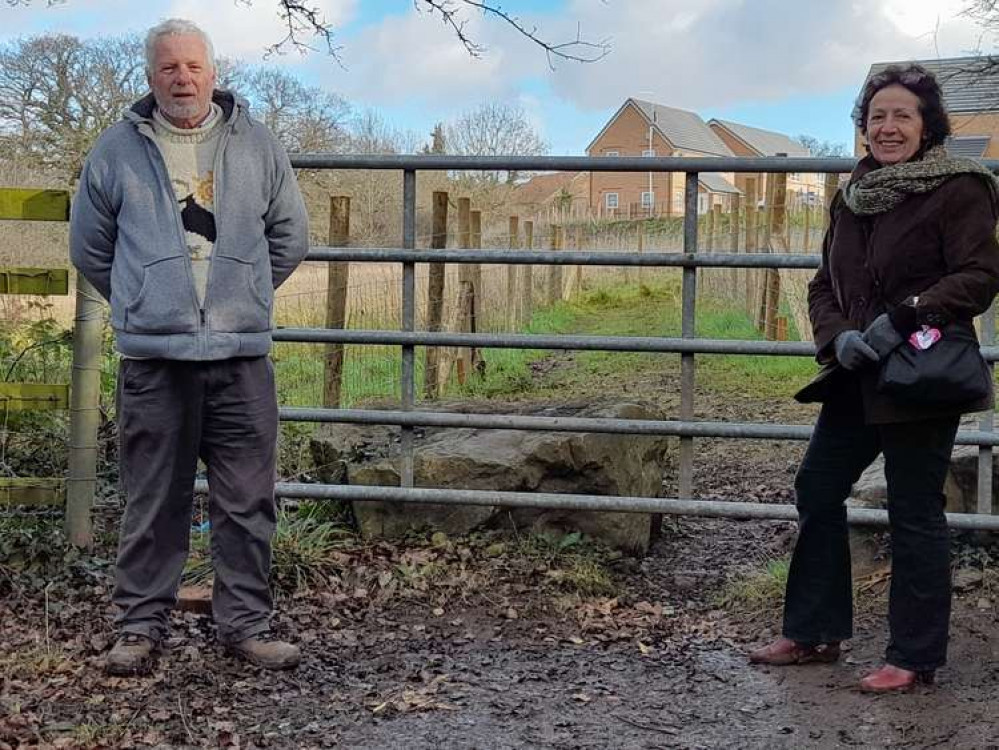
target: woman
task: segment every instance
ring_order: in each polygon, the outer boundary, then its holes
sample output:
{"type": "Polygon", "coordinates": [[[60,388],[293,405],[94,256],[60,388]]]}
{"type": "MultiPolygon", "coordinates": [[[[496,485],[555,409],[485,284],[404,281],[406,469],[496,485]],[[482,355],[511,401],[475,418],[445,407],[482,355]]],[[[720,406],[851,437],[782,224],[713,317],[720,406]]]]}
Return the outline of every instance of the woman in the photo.
{"type": "Polygon", "coordinates": [[[852,589],[845,501],[863,470],[883,451],[888,490],[892,567],[886,664],[861,680],[860,689],[870,692],[906,690],[919,680],[931,683],[934,671],[945,663],[951,601],[949,547],[942,490],[961,413],[992,408],[992,396],[949,407],[896,401],[876,391],[879,360],[924,325],[939,327],[952,324],[972,331],[972,318],[986,310],[999,288],[999,250],[994,233],[999,211],[997,184],[990,173],[974,161],[947,157],[943,144],[950,130],[938,82],[922,66],[888,67],[868,80],[853,114],[870,154],[859,162],[846,187],[833,199],[821,266],[809,288],[809,309],[819,361],[827,367],[797,398],[824,403],[795,483],[800,526],[786,589],[783,637],[751,654],[752,662],[781,665],[836,661],[842,641],[852,636],[852,589]]]}

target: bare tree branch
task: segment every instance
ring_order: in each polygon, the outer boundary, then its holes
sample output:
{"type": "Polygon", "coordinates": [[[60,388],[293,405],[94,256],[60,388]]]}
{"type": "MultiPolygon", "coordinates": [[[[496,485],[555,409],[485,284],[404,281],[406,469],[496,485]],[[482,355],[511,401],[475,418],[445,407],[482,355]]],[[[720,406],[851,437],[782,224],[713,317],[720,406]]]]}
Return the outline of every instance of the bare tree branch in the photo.
{"type": "MultiPolygon", "coordinates": [[[[480,57],[486,49],[468,35],[463,12],[472,9],[485,15],[495,17],[544,50],[550,67],[554,67],[554,61],[595,62],[609,54],[611,47],[607,39],[596,41],[584,39],[578,28],[575,38],[560,42],[554,42],[543,37],[536,26],[529,26],[516,16],[508,12],[497,2],[489,0],[412,0],[415,9],[424,9],[429,15],[438,15],[444,24],[451,29],[471,56],[480,57]]],[[[342,65],[341,57],[342,47],[335,42],[335,28],[326,18],[319,6],[313,3],[299,0],[277,0],[277,12],[283,36],[265,49],[267,56],[293,49],[303,53],[322,51],[342,65]]],[[[33,0],[4,0],[11,7],[31,5],[33,0]]],[[[46,6],[62,5],[69,0],[46,0],[46,6]]],[[[235,4],[250,7],[254,0],[232,0],[235,4]]]]}
{"type": "Polygon", "coordinates": [[[553,68],[554,58],[577,62],[595,62],[607,56],[611,50],[608,40],[594,41],[584,40],[578,27],[576,38],[560,43],[554,43],[542,38],[536,26],[530,28],[517,17],[504,10],[499,4],[477,0],[414,0],[414,5],[418,10],[422,5],[429,9],[430,14],[439,13],[443,22],[452,29],[471,56],[478,57],[486,50],[469,38],[464,29],[465,21],[461,17],[462,6],[467,6],[480,11],[485,15],[491,15],[501,20],[513,28],[520,34],[544,49],[548,59],[549,67],[553,68]]]}

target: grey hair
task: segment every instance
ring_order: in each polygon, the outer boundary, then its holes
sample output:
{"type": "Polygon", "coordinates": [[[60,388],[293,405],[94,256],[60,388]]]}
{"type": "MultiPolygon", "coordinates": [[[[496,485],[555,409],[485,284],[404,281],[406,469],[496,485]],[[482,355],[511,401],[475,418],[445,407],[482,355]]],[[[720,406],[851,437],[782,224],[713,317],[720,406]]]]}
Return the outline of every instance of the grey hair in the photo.
{"type": "Polygon", "coordinates": [[[155,54],[155,48],[159,38],[170,35],[195,35],[201,38],[206,48],[208,63],[211,69],[215,69],[214,47],[211,40],[205,31],[189,20],[176,18],[172,18],[163,21],[148,30],[145,40],[145,64],[147,74],[152,72],[155,54]]]}

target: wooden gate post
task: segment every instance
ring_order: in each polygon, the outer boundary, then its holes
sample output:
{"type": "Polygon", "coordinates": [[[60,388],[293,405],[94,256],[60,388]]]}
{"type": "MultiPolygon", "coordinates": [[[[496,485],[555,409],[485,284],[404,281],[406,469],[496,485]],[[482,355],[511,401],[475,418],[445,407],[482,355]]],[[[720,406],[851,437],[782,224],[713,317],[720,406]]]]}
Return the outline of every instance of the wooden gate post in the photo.
{"type": "MultiPolygon", "coordinates": [[[[482,276],[482,267],[480,263],[475,263],[470,266],[471,288],[470,315],[470,333],[477,333],[483,321],[482,310],[484,298],[482,276]]],[[[481,211],[474,210],[470,212],[470,238],[471,248],[478,250],[482,248],[481,211]]],[[[474,372],[481,377],[485,376],[486,364],[481,348],[471,347],[471,362],[474,372]]]]}
{"type": "MultiPolygon", "coordinates": [[[[559,265],[552,265],[548,267],[547,290],[547,304],[549,307],[554,305],[562,299],[562,267],[559,265]]],[[[563,228],[559,225],[551,225],[550,248],[553,251],[561,250],[563,245],[564,239],[563,228]]]]}
{"type": "Polygon", "coordinates": [[[91,510],[97,482],[98,434],[100,422],[100,399],[101,353],[103,334],[103,311],[98,291],[78,272],[73,341],[73,366],[70,396],[70,442],[66,491],[65,529],[70,544],[80,547],[90,548],[93,542],[91,510]]]}
{"type": "MultiPolygon", "coordinates": [[[[428,274],[427,307],[427,331],[432,332],[440,332],[442,328],[446,266],[442,263],[430,263],[428,274]]],[[[434,191],[432,198],[432,232],[430,244],[431,249],[446,249],[447,231],[448,194],[444,191],[434,191]]],[[[439,377],[440,349],[432,346],[425,349],[424,383],[424,399],[433,400],[439,395],[440,389],[439,377]]]]}
{"type": "MultiPolygon", "coordinates": [[[[533,264],[524,264],[521,269],[521,300],[519,308],[521,326],[526,327],[531,321],[533,314],[533,264]]],[[[534,222],[529,220],[524,222],[524,249],[529,251],[533,249],[534,222]]]]}
{"type": "MultiPolygon", "coordinates": [[[[506,284],[507,312],[508,328],[512,331],[516,330],[518,318],[516,309],[517,303],[517,285],[518,267],[514,264],[507,265],[506,284]]],[[[519,216],[510,216],[508,224],[508,246],[511,251],[519,248],[519,216]]]]}
{"type": "MultiPolygon", "coordinates": [[[[470,264],[459,264],[458,331],[463,332],[470,332],[471,328],[473,292],[473,284],[470,264]]],[[[460,249],[471,249],[471,207],[469,198],[459,198],[457,202],[458,214],[458,244],[460,249]]],[[[456,364],[458,381],[461,386],[465,384],[467,375],[471,368],[471,349],[462,347],[457,354],[456,364]]]]}
{"type": "MultiPolygon", "coordinates": [[[[343,329],[346,325],[347,299],[349,276],[349,262],[329,262],[328,267],[327,302],[325,328],[330,329],[343,329]]],[[[324,373],[323,406],[327,408],[339,408],[342,404],[342,388],[344,361],[344,345],[340,343],[324,345],[324,373]]],[[[330,201],[328,239],[330,247],[345,247],[349,244],[350,222],[350,198],[346,196],[331,196],[330,201]]]]}

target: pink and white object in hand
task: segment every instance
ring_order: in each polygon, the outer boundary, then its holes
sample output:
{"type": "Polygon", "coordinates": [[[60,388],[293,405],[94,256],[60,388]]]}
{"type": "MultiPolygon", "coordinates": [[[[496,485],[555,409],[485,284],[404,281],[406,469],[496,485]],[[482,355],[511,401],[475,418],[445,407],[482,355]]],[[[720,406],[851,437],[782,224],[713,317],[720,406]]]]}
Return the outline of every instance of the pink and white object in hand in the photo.
{"type": "Polygon", "coordinates": [[[923,325],[921,329],[913,333],[909,338],[909,342],[916,350],[924,350],[928,349],[941,339],[942,335],[939,329],[923,325]]]}

